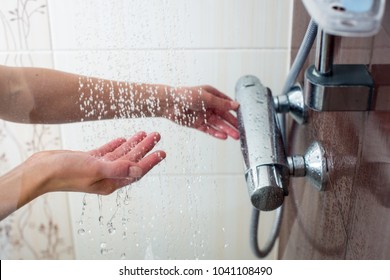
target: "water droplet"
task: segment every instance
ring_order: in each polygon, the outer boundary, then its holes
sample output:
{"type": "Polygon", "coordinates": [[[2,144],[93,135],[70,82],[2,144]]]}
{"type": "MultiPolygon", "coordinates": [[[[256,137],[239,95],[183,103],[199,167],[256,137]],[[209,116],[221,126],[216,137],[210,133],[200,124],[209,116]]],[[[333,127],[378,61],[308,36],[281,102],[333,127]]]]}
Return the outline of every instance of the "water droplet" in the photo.
{"type": "Polygon", "coordinates": [[[116,229],[112,227],[110,227],[109,229],[108,227],[108,232],[110,235],[114,235],[116,233],[116,229]]]}
{"type": "Polygon", "coordinates": [[[81,228],[82,229],[79,229],[77,233],[80,235],[84,235],[85,234],[85,230],[81,228]]]}
{"type": "Polygon", "coordinates": [[[112,249],[101,249],[101,251],[100,251],[102,255],[106,255],[112,252],[112,249]]]}

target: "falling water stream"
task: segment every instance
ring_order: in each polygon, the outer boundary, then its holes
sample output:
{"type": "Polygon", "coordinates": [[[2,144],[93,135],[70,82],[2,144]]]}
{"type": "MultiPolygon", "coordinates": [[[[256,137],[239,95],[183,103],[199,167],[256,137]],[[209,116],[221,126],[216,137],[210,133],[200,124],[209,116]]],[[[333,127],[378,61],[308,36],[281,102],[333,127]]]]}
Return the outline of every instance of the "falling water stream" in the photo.
{"type": "MultiPolygon", "coordinates": [[[[82,127],[82,142],[86,150],[95,148],[98,144],[120,136],[128,137],[140,130],[151,132],[157,130],[164,136],[158,145],[158,149],[164,149],[169,142],[174,143],[175,150],[169,151],[168,158],[175,171],[167,171],[166,162],[162,162],[155,172],[148,174],[138,182],[120,189],[108,196],[84,194],[82,200],[76,227],[78,238],[84,246],[93,252],[93,257],[122,259],[131,258],[207,258],[210,233],[203,228],[208,222],[208,216],[198,207],[202,207],[201,200],[207,201],[200,192],[207,186],[208,190],[205,194],[216,188],[215,181],[205,178],[200,174],[193,174],[194,170],[202,170],[201,166],[196,165],[202,162],[197,157],[202,156],[206,147],[202,147],[193,141],[193,135],[199,132],[179,127],[161,119],[143,118],[144,116],[135,116],[133,112],[147,109],[150,115],[154,116],[161,106],[156,96],[157,87],[144,87],[139,93],[130,85],[125,83],[121,84],[106,83],[101,80],[96,82],[89,78],[79,78],[79,104],[84,116],[82,127]],[[91,117],[100,119],[115,111],[115,121],[87,122],[91,117]],[[149,98],[146,104],[137,104],[133,97],[147,93],[149,98]],[[102,91],[107,86],[110,90],[109,103],[103,101],[102,91]],[[119,99],[114,98],[114,88],[119,88],[119,99]],[[163,133],[164,127],[172,131],[163,133]],[[180,139],[175,136],[180,129],[180,139]]],[[[164,0],[156,19],[166,26],[166,32],[161,42],[163,57],[157,51],[146,48],[141,51],[121,50],[104,51],[88,57],[83,56],[84,63],[80,72],[96,76],[106,76],[101,66],[103,58],[109,56],[107,71],[111,79],[122,81],[156,83],[156,76],[166,84],[181,85],[182,81],[190,80],[184,70],[179,67],[179,61],[188,59],[183,50],[174,47],[175,38],[171,35],[179,36],[178,32],[170,32],[177,29],[178,19],[165,20],[167,15],[180,15],[166,9],[179,9],[169,6],[169,2],[164,0]],[[162,69],[157,74],[155,64],[166,66],[162,69]]],[[[125,8],[134,14],[129,6],[121,2],[122,7],[99,3],[99,10],[104,8],[109,18],[116,18],[113,23],[116,27],[111,44],[123,44],[119,39],[127,41],[124,34],[118,34],[118,29],[126,34],[126,28],[118,18],[125,8]]],[[[137,24],[149,31],[138,34],[134,40],[147,42],[153,30],[148,29],[150,17],[148,4],[139,4],[134,20],[140,20],[137,24]]],[[[184,123],[175,115],[171,120],[188,127],[191,123],[184,123]]],[[[177,100],[181,106],[186,106],[187,99],[177,100]]],[[[86,40],[95,34],[86,34],[82,40],[86,40]]],[[[175,96],[173,90],[166,88],[166,92],[175,96]]],[[[180,114],[179,107],[174,114],[180,114]]],[[[196,67],[196,61],[190,62],[196,67]]],[[[185,122],[192,122],[189,117],[185,122]]]]}

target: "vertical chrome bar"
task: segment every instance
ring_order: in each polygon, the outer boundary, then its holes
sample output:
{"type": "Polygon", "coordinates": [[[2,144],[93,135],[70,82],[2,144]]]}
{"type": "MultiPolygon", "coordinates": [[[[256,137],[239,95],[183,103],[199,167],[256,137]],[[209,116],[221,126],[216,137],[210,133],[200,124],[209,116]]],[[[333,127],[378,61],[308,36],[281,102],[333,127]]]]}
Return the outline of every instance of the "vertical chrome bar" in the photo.
{"type": "Polygon", "coordinates": [[[323,75],[331,75],[332,71],[334,51],[334,36],[326,33],[321,29],[318,30],[316,49],[315,67],[318,73],[319,73],[323,75]]]}

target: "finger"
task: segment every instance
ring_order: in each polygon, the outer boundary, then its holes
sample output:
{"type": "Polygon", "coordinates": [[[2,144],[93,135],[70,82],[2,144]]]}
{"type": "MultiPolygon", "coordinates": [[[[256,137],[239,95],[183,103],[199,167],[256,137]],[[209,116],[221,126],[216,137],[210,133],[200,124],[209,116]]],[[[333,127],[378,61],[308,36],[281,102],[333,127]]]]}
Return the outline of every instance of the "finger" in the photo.
{"type": "MultiPolygon", "coordinates": [[[[140,168],[141,172],[139,175],[140,176],[123,178],[119,177],[113,178],[104,178],[96,182],[90,186],[90,190],[87,192],[106,195],[111,193],[120,188],[135,182],[139,180],[166,157],[165,151],[156,151],[141,160],[138,164],[134,165],[134,163],[129,167],[131,168],[136,166],[140,168]]],[[[111,176],[114,176],[114,173],[110,173],[111,176]]]]}
{"type": "Polygon", "coordinates": [[[201,87],[201,88],[209,92],[218,97],[230,100],[232,101],[233,99],[228,96],[217,89],[209,85],[204,85],[202,86],[201,87]]]}
{"type": "Polygon", "coordinates": [[[203,100],[205,104],[204,104],[206,108],[216,109],[222,111],[237,110],[239,106],[239,102],[238,104],[237,102],[232,100],[219,97],[208,92],[203,93],[203,100]]]}
{"type": "Polygon", "coordinates": [[[232,108],[230,109],[233,110],[237,110],[239,106],[239,103],[234,100],[230,97],[223,93],[217,89],[209,85],[204,85],[206,86],[202,86],[202,88],[210,93],[216,97],[217,97],[231,101],[230,104],[232,108]]]}
{"type": "Polygon", "coordinates": [[[136,172],[142,171],[136,175],[136,173],[132,173],[130,169],[130,171],[131,175],[129,175],[129,177],[125,179],[120,179],[120,178],[116,180],[117,185],[124,186],[132,183],[139,180],[145,175],[154,167],[160,163],[166,157],[166,153],[163,151],[159,150],[152,153],[144,158],[139,162],[135,165],[135,163],[131,163],[134,164],[129,169],[137,168],[136,172]]]}
{"type": "Polygon", "coordinates": [[[221,131],[225,133],[234,139],[239,139],[239,134],[238,130],[230,125],[225,121],[218,116],[217,115],[213,115],[209,118],[208,123],[208,124],[219,129],[221,131]]]}
{"type": "Polygon", "coordinates": [[[89,193],[93,193],[106,195],[111,193],[117,189],[137,180],[143,176],[143,171],[141,167],[135,163],[133,163],[126,161],[101,161],[96,177],[96,181],[85,190],[89,193]]]}
{"type": "Polygon", "coordinates": [[[100,165],[99,165],[97,173],[98,180],[108,178],[137,178],[143,176],[143,168],[136,163],[123,160],[117,160],[115,161],[100,161],[100,165]]]}
{"type": "Polygon", "coordinates": [[[235,116],[230,112],[223,112],[218,110],[214,111],[223,119],[233,126],[233,127],[238,128],[238,121],[236,116],[235,116]]]}
{"type": "Polygon", "coordinates": [[[155,132],[151,133],[147,136],[140,142],[128,153],[122,156],[121,159],[130,160],[128,161],[136,162],[140,161],[146,154],[154,148],[156,144],[160,141],[161,137],[159,133],[155,132]]]}
{"type": "Polygon", "coordinates": [[[92,150],[88,152],[91,156],[100,157],[101,157],[110,152],[111,152],[117,148],[125,142],[126,142],[126,139],[124,138],[117,138],[96,149],[92,150]]]}
{"type": "Polygon", "coordinates": [[[156,151],[145,157],[138,162],[138,165],[142,168],[143,174],[144,175],[147,173],[154,167],[158,164],[164,159],[166,158],[166,154],[164,151],[158,150],[160,151],[156,151]]]}
{"type": "Polygon", "coordinates": [[[197,129],[210,135],[216,138],[224,140],[227,139],[227,134],[223,132],[218,130],[207,124],[204,124],[197,128],[197,129]]]}
{"type": "Polygon", "coordinates": [[[112,161],[118,159],[123,156],[130,152],[133,148],[137,146],[138,143],[142,142],[142,140],[146,137],[146,133],[142,131],[140,132],[139,132],[134,135],[121,145],[111,152],[106,154],[104,157],[107,161],[108,160],[112,161]]]}

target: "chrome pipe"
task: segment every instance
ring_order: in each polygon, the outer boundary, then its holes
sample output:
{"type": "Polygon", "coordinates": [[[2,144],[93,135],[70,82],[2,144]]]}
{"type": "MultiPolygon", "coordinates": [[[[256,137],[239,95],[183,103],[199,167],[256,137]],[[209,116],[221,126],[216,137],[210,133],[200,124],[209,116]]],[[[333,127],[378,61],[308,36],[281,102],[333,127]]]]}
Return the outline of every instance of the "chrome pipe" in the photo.
{"type": "Polygon", "coordinates": [[[332,71],[333,64],[334,50],[334,42],[335,36],[329,34],[325,32],[321,29],[318,29],[317,41],[316,48],[315,67],[318,73],[322,75],[331,75],[332,71]]]}

